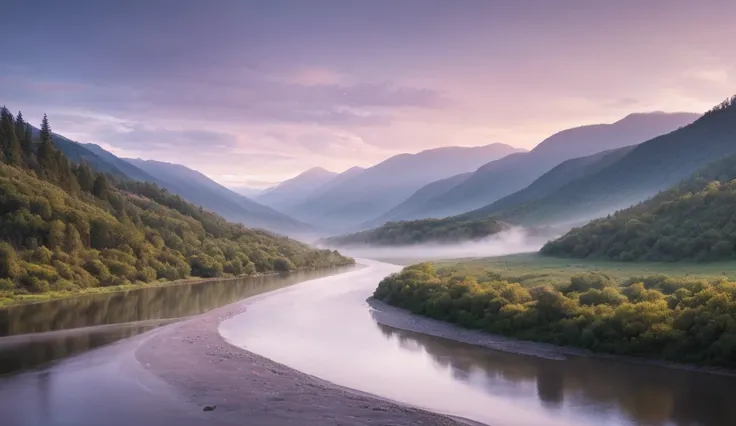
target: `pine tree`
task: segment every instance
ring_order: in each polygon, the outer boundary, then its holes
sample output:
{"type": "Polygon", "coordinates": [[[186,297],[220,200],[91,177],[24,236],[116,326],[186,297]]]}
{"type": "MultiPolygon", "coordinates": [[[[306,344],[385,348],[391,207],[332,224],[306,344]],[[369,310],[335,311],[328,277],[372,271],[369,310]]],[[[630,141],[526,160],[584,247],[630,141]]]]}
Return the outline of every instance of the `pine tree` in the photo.
{"type": "Polygon", "coordinates": [[[76,177],[80,187],[83,191],[87,192],[91,192],[95,181],[95,177],[94,173],[87,163],[85,162],[77,167],[75,171],[76,177]]]}
{"type": "Polygon", "coordinates": [[[12,165],[19,166],[23,166],[23,160],[19,141],[16,135],[15,128],[15,123],[12,115],[7,108],[3,107],[0,113],[0,132],[2,132],[2,149],[5,162],[12,165]]]}
{"type": "Polygon", "coordinates": [[[92,194],[96,197],[101,199],[105,199],[107,195],[109,185],[106,177],[103,173],[97,176],[94,182],[92,190],[92,194]]]}
{"type": "Polygon", "coordinates": [[[37,159],[43,176],[53,179],[57,176],[57,171],[55,168],[55,158],[50,126],[46,114],[44,114],[41,127],[40,136],[40,142],[37,153],[37,159]]]}

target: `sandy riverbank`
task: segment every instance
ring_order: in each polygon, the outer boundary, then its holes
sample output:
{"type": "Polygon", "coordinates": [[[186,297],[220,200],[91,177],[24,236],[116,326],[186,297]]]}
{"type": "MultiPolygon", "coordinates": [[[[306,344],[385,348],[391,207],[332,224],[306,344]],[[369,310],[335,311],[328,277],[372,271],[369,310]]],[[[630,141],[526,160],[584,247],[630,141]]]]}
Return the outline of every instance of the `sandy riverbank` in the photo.
{"type": "Polygon", "coordinates": [[[372,309],[371,314],[375,321],[383,325],[413,332],[429,335],[496,350],[551,359],[564,359],[568,356],[577,356],[592,357],[616,361],[641,364],[721,375],[736,376],[736,370],[676,363],[642,358],[597,353],[582,349],[537,342],[520,340],[492,334],[477,330],[466,329],[453,324],[413,314],[406,310],[391,306],[371,297],[367,301],[372,309]]]}
{"type": "Polygon", "coordinates": [[[164,380],[200,414],[204,405],[217,405],[217,410],[204,414],[214,424],[285,425],[457,425],[462,423],[448,417],[401,405],[340,387],[292,369],[228,344],[218,333],[217,328],[222,321],[245,310],[250,300],[245,300],[157,330],[139,346],[135,354],[137,358],[147,370],[164,380]]]}

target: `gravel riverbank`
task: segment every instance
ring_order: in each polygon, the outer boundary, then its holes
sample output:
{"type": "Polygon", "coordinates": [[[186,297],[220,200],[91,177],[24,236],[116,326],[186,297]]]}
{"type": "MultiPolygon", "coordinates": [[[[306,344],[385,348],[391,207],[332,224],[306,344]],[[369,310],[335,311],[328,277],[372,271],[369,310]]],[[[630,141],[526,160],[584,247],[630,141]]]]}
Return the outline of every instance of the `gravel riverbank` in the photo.
{"type": "Polygon", "coordinates": [[[207,405],[216,405],[216,410],[205,413],[211,424],[240,424],[259,425],[294,424],[302,426],[317,425],[455,425],[468,423],[441,415],[387,401],[340,387],[292,369],[228,344],[218,333],[217,328],[222,321],[247,309],[249,299],[157,330],[137,348],[136,356],[143,366],[170,385],[199,412],[207,405]]]}

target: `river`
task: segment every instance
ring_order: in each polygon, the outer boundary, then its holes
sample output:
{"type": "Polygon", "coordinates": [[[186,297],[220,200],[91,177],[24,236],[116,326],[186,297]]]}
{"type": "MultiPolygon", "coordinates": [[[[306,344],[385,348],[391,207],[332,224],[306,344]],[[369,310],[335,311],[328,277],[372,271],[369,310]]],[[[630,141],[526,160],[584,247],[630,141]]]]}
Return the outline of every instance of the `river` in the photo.
{"type": "Polygon", "coordinates": [[[501,352],[410,332],[378,324],[371,315],[371,308],[366,301],[381,278],[401,268],[383,262],[363,261],[367,268],[307,282],[266,296],[250,305],[247,311],[222,323],[219,331],[231,343],[301,371],[344,386],[415,406],[496,426],[511,425],[557,426],[602,425],[720,426],[736,424],[736,378],[648,365],[585,357],[569,356],[552,359],[501,352]]]}

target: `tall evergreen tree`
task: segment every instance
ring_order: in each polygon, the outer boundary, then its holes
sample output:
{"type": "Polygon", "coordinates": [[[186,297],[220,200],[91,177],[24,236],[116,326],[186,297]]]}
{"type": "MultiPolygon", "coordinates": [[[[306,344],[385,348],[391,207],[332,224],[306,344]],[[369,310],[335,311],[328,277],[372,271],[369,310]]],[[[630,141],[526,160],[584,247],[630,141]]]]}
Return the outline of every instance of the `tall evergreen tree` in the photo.
{"type": "Polygon", "coordinates": [[[21,166],[23,165],[23,160],[19,141],[16,135],[15,128],[15,123],[12,115],[7,108],[3,107],[0,113],[0,132],[2,132],[2,149],[5,162],[12,165],[21,166]]]}
{"type": "Polygon", "coordinates": [[[41,175],[51,178],[56,177],[56,164],[50,126],[46,115],[45,113],[41,124],[40,137],[40,143],[37,152],[37,157],[39,165],[41,169],[41,175]]]}

